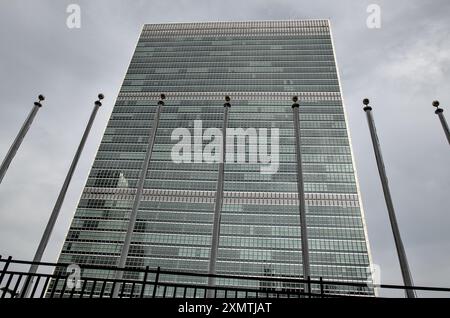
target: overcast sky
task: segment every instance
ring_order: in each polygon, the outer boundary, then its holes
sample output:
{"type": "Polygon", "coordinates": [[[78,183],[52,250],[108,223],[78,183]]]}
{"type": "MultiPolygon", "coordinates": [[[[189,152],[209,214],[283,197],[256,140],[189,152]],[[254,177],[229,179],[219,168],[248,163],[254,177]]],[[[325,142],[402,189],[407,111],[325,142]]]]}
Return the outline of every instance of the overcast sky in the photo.
{"type": "Polygon", "coordinates": [[[364,97],[370,97],[399,224],[415,284],[420,285],[450,286],[450,151],[441,126],[431,104],[434,99],[439,99],[450,121],[450,4],[449,0],[345,1],[267,1],[234,0],[230,1],[169,1],[43,1],[0,0],[0,161],[4,157],[39,93],[45,94],[46,99],[0,187],[0,254],[22,259],[32,258],[88,119],[98,92],[103,92],[106,97],[97,117],[70,187],[44,260],[56,261],[87,177],[142,27],[144,23],[212,21],[269,20],[327,18],[331,20],[336,52],[367,223],[373,262],[381,266],[382,283],[402,283],[394,244],[365,116],[360,103],[364,97]],[[72,3],[79,4],[81,9],[81,29],[68,29],[66,7],[72,3]],[[381,29],[369,29],[366,24],[368,6],[373,3],[381,6],[381,29]]]}

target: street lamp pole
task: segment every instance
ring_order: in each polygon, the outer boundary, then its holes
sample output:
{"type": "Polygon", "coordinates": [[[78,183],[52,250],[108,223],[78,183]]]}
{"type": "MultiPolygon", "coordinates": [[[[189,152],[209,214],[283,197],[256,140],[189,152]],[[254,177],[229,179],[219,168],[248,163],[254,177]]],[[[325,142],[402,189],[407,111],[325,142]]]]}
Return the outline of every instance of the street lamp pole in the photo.
{"type": "Polygon", "coordinates": [[[449,144],[450,144],[450,132],[449,127],[447,123],[443,113],[445,111],[441,108],[439,108],[440,103],[438,102],[440,101],[434,101],[432,104],[433,106],[437,108],[435,112],[435,114],[437,114],[439,118],[445,133],[449,144]]]}
{"type": "MultiPolygon", "coordinates": [[[[363,108],[366,113],[369,127],[374,150],[379,173],[387,207],[392,230],[397,251],[403,280],[406,287],[412,287],[413,285],[412,279],[404,247],[402,241],[396,217],[390,190],[388,184],[388,180],[381,152],[380,146],[372,113],[372,107],[369,106],[369,99],[363,99],[364,108],[363,108]]],[[[409,298],[415,298],[416,296],[414,289],[406,289],[406,296],[409,298]]]]}
{"type": "Polygon", "coordinates": [[[98,94],[98,100],[93,104],[95,105],[85,130],[66,177],[48,222],[33,259],[33,263],[30,268],[27,278],[26,287],[24,291],[23,297],[27,297],[29,293],[32,283],[32,277],[37,271],[38,267],[37,263],[41,262],[44,251],[47,246],[52,232],[60,212],[63,202],[76,167],[85,144],[98,110],[102,104],[100,101],[104,98],[104,94],[98,94]]]}
{"type": "Polygon", "coordinates": [[[42,106],[41,102],[46,98],[42,95],[38,95],[38,100],[40,101],[34,102],[34,106],[30,112],[28,116],[15,139],[8,152],[0,167],[0,185],[4,177],[10,164],[14,157],[24,138],[30,127],[38,111],[42,106]]]}

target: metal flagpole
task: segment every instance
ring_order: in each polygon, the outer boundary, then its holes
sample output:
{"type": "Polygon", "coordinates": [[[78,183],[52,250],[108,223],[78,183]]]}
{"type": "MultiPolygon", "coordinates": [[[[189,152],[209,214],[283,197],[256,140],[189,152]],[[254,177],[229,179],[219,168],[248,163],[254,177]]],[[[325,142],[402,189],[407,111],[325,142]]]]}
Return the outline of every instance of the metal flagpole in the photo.
{"type": "Polygon", "coordinates": [[[0,185],[2,181],[10,164],[14,157],[23,140],[31,125],[38,111],[42,106],[41,102],[46,98],[42,95],[38,95],[38,100],[40,101],[34,102],[34,106],[30,112],[28,116],[15,139],[8,152],[0,167],[0,185]]]}
{"type": "Polygon", "coordinates": [[[435,112],[435,114],[437,114],[439,118],[443,128],[446,136],[449,143],[450,145],[450,134],[449,127],[447,123],[443,113],[445,111],[441,108],[439,108],[440,103],[438,102],[440,101],[434,101],[432,104],[433,106],[437,108],[435,112]]]}
{"type": "MultiPolygon", "coordinates": [[[[224,118],[222,132],[222,146],[221,161],[219,162],[217,187],[215,200],[214,213],[214,218],[212,238],[209,266],[208,275],[215,275],[216,271],[217,255],[219,243],[220,229],[220,223],[223,200],[224,171],[224,166],[226,155],[226,134],[228,123],[228,113],[231,106],[229,96],[225,96],[224,111],[224,118]]],[[[214,298],[214,292],[212,288],[215,286],[215,277],[208,276],[208,286],[211,289],[208,289],[207,296],[209,298],[214,298]]]]}
{"type": "MultiPolygon", "coordinates": [[[[366,113],[369,127],[374,150],[379,173],[387,207],[392,230],[399,260],[402,275],[405,286],[409,287],[413,286],[412,279],[405,251],[401,238],[399,229],[390,192],[389,186],[382,155],[376,131],[374,120],[372,114],[372,107],[369,106],[369,99],[364,99],[362,103],[366,106],[363,108],[366,113]]],[[[409,298],[415,298],[416,296],[414,289],[406,289],[406,296],[409,298]]]]}
{"type": "MultiPolygon", "coordinates": [[[[153,123],[149,139],[145,158],[140,173],[135,197],[132,208],[125,238],[118,264],[118,268],[124,268],[126,264],[126,260],[129,252],[133,232],[137,218],[137,214],[142,196],[143,189],[150,161],[158,127],[160,114],[163,106],[165,105],[163,100],[166,98],[165,94],[161,94],[157,105],[157,109],[154,116],[153,123]]],[[[117,298],[119,293],[119,285],[116,285],[113,291],[113,298],[117,298]]],[[[116,279],[120,280],[123,276],[123,271],[120,270],[116,272],[116,279]]]]}
{"type": "MultiPolygon", "coordinates": [[[[301,144],[301,135],[299,119],[299,110],[298,97],[294,96],[291,101],[295,102],[292,104],[293,116],[294,127],[295,141],[296,155],[297,167],[297,181],[298,195],[300,218],[301,241],[302,253],[303,275],[303,279],[309,279],[311,275],[310,272],[309,249],[308,243],[305,200],[304,188],[303,171],[302,163],[301,144]]],[[[311,291],[307,290],[308,294],[311,291]]]]}
{"type": "MultiPolygon", "coordinates": [[[[104,98],[104,94],[98,94],[98,100],[93,104],[95,105],[81,140],[63,184],[52,212],[34,257],[32,262],[37,263],[41,261],[43,254],[48,243],[53,229],[60,212],[64,199],[77,164],[85,144],[98,110],[102,104],[100,101],[104,98]]],[[[29,293],[32,283],[32,276],[37,272],[38,266],[37,264],[32,264],[28,273],[26,287],[24,291],[23,297],[27,297],[29,293]]]]}

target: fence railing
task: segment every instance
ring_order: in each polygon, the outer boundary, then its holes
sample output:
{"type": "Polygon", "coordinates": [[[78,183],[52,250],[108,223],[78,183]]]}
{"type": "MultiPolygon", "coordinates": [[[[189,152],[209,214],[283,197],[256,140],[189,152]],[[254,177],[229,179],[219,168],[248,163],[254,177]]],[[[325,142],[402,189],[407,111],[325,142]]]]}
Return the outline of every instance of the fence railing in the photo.
{"type": "Polygon", "coordinates": [[[110,266],[88,265],[80,265],[60,263],[37,263],[40,270],[30,275],[27,271],[33,262],[13,259],[12,257],[4,258],[0,257],[0,290],[0,298],[111,298],[115,289],[119,298],[157,298],[162,297],[185,298],[316,298],[343,297],[367,297],[374,296],[374,287],[402,290],[408,289],[446,293],[450,296],[450,288],[389,285],[374,285],[357,282],[331,281],[321,279],[286,277],[262,276],[223,275],[222,274],[210,275],[202,273],[164,270],[160,268],[119,268],[110,266]],[[208,286],[207,281],[210,276],[215,277],[215,285],[208,286]],[[116,279],[115,273],[120,270],[124,273],[121,279],[116,279]]]}

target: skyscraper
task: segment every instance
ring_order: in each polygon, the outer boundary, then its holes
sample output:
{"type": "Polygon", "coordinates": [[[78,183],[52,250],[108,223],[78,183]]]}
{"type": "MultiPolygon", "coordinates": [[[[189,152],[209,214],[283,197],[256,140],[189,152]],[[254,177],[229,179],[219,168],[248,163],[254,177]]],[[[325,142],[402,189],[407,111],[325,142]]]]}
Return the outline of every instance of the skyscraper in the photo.
{"type": "MultiPolygon", "coordinates": [[[[164,269],[264,276],[303,277],[305,270],[303,254],[309,257],[309,274],[314,278],[360,282],[367,280],[370,257],[364,221],[329,24],[328,20],[304,20],[300,21],[268,21],[148,24],[144,26],[62,250],[59,262],[118,266],[122,254],[128,267],[160,266],[164,269]],[[247,133],[247,148],[226,147],[226,153],[244,154],[245,161],[207,162],[205,152],[212,138],[207,136],[206,129],[224,133],[226,129],[241,129],[247,133]],[[192,151],[181,162],[174,160],[174,147],[180,144],[179,136],[173,133],[178,127],[191,132],[187,143],[192,151]],[[260,155],[264,131],[267,135],[268,160],[278,159],[275,168],[269,174],[261,168],[268,165],[260,155]],[[129,249],[123,247],[131,220],[131,225],[129,249]],[[251,148],[251,132],[256,132],[257,150],[251,148]],[[292,96],[298,96],[298,108],[292,107],[292,96]],[[302,241],[307,235],[309,249],[302,249],[302,241]],[[228,107],[223,106],[225,95],[231,98],[228,107]],[[256,162],[250,160],[255,151],[259,154],[256,162]],[[157,103],[163,92],[166,96],[163,102],[157,103]],[[306,223],[301,217],[306,212],[306,223]],[[302,234],[302,225],[308,229],[302,234]]],[[[240,285],[239,281],[221,280],[214,283],[240,285]]],[[[98,271],[94,275],[107,276],[112,274],[98,271]]]]}

